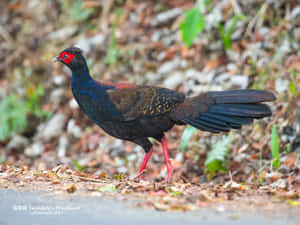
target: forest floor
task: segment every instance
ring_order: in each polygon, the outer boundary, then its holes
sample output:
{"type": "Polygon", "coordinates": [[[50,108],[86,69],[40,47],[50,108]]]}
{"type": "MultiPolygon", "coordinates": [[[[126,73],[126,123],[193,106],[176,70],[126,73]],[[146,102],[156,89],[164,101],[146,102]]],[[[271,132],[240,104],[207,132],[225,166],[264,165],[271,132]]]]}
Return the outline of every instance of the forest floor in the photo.
{"type": "Polygon", "coordinates": [[[1,173],[0,182],[0,189],[11,189],[19,191],[37,191],[66,196],[92,196],[101,198],[110,197],[115,200],[121,200],[136,201],[135,206],[139,208],[151,208],[160,211],[191,211],[214,207],[221,212],[226,210],[241,210],[252,211],[263,210],[275,213],[278,209],[287,210],[299,207],[299,197],[297,192],[272,187],[268,185],[253,185],[239,184],[233,181],[229,181],[224,184],[216,185],[207,182],[202,184],[189,182],[184,180],[167,184],[160,182],[147,181],[143,180],[137,182],[126,177],[118,177],[110,178],[100,177],[96,178],[88,174],[72,170],[63,166],[59,166],[50,171],[43,170],[43,171],[10,168],[5,172],[1,173]]]}

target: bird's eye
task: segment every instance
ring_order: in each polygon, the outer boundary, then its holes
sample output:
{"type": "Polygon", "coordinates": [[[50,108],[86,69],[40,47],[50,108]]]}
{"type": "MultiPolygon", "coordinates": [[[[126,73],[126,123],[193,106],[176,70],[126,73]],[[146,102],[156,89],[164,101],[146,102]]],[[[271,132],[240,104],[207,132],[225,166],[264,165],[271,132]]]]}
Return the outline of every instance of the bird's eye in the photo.
{"type": "Polygon", "coordinates": [[[66,54],[64,56],[65,59],[68,59],[69,56],[66,54]]]}

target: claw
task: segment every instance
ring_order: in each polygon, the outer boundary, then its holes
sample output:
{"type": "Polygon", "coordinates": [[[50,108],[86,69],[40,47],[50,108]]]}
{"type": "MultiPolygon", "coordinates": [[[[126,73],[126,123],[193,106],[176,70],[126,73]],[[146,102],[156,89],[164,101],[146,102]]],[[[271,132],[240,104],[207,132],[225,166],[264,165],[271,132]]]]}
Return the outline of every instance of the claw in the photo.
{"type": "Polygon", "coordinates": [[[174,168],[172,166],[171,168],[168,172],[166,177],[165,178],[162,182],[163,183],[165,183],[170,184],[172,180],[172,177],[174,168]]]}
{"type": "MultiPolygon", "coordinates": [[[[173,171],[174,169],[170,161],[169,156],[167,144],[166,139],[164,136],[161,141],[162,147],[163,152],[166,164],[167,170],[167,175],[163,182],[161,183],[171,183],[172,179],[173,171]]],[[[148,162],[151,156],[153,149],[152,147],[151,150],[145,154],[143,161],[139,170],[138,175],[133,179],[137,182],[139,182],[141,179],[144,173],[146,173],[146,169],[145,171],[148,162]]]]}
{"type": "Polygon", "coordinates": [[[151,148],[150,151],[145,154],[143,161],[140,168],[138,172],[138,175],[133,179],[138,182],[139,181],[140,181],[143,174],[146,173],[146,169],[145,171],[148,162],[150,158],[153,151],[153,148],[151,148]]]}
{"type": "Polygon", "coordinates": [[[147,171],[145,168],[144,170],[143,170],[137,174],[137,175],[134,179],[135,182],[139,182],[140,181],[142,177],[147,171]]]}

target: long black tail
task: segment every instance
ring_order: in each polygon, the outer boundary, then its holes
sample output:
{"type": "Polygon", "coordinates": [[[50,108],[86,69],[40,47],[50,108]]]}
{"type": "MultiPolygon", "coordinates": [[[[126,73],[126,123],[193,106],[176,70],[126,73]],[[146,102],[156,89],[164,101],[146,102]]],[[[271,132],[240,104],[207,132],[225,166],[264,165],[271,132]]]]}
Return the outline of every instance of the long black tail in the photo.
{"type": "Polygon", "coordinates": [[[193,98],[190,102],[191,108],[200,110],[198,116],[186,114],[181,120],[201,130],[217,133],[223,131],[228,132],[231,128],[238,129],[243,125],[249,124],[253,122],[253,119],[257,119],[272,115],[270,107],[260,102],[273,101],[277,98],[270,92],[261,90],[251,90],[247,89],[245,90],[237,90],[213,92],[209,92],[204,95],[193,98]],[[196,101],[196,100],[198,100],[198,106],[196,101]]]}

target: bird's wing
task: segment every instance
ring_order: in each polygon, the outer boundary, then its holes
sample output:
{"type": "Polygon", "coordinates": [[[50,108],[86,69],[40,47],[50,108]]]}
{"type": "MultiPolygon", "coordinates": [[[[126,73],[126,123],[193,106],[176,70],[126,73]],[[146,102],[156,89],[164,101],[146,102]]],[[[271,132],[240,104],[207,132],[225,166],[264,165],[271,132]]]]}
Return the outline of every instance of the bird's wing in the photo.
{"type": "Polygon", "coordinates": [[[183,102],[186,97],[182,94],[177,92],[169,89],[146,86],[140,86],[140,87],[113,89],[107,90],[108,95],[110,100],[121,114],[120,120],[127,121],[134,120],[140,117],[153,117],[164,114],[168,112],[179,103],[183,102]]]}

